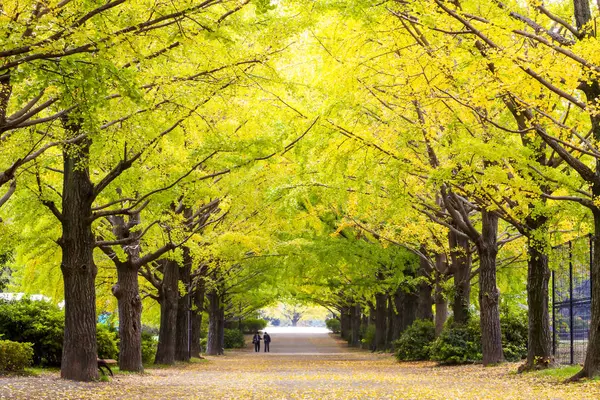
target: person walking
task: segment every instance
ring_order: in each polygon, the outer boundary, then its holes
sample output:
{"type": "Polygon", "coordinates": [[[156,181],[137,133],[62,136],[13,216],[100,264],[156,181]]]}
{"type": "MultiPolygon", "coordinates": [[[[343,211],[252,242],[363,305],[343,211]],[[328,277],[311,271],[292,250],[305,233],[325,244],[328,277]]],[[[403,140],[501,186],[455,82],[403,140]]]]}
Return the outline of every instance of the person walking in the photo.
{"type": "Polygon", "coordinates": [[[270,344],[271,340],[270,336],[266,331],[263,336],[264,344],[264,352],[270,352],[270,344]]]}
{"type": "Polygon", "coordinates": [[[260,352],[260,342],[262,339],[258,331],[257,330],[253,337],[252,343],[253,343],[255,348],[255,352],[260,352]]]}

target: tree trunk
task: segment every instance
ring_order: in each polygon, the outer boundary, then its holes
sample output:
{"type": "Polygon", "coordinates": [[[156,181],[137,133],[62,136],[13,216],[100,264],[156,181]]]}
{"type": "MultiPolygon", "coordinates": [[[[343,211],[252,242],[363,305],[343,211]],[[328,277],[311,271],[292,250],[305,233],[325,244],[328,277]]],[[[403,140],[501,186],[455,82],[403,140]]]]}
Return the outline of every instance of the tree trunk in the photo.
{"type": "Polygon", "coordinates": [[[178,284],[179,278],[179,264],[173,260],[166,260],[164,270],[162,288],[160,296],[161,300],[161,317],[159,335],[159,341],[155,360],[155,364],[165,364],[172,365],[175,361],[175,352],[176,330],[179,292],[178,284]]]}
{"type": "MultiPolygon", "coordinates": [[[[596,209],[593,212],[595,226],[594,227],[595,233],[592,246],[593,256],[591,276],[591,320],[590,324],[587,350],[583,370],[574,376],[573,379],[578,379],[584,377],[592,377],[600,375],[600,210],[596,209]]],[[[600,188],[594,186],[593,190],[596,197],[600,197],[600,188]]]]}
{"type": "MultiPolygon", "coordinates": [[[[59,243],[62,249],[62,260],[61,267],[64,283],[65,313],[65,322],[61,369],[61,378],[81,381],[90,381],[98,379],[97,360],[95,279],[97,270],[93,257],[95,241],[91,226],[92,220],[93,185],[89,176],[89,156],[90,140],[82,140],[81,142],[66,148],[63,154],[64,166],[61,222],[62,234],[59,243]]],[[[65,120],[65,126],[72,132],[77,133],[81,127],[65,120]]]]}
{"type": "Polygon", "coordinates": [[[375,294],[375,314],[375,341],[374,346],[376,350],[381,351],[385,350],[386,346],[386,328],[387,306],[387,298],[386,294],[382,293],[375,294]]]}
{"type": "Polygon", "coordinates": [[[386,327],[386,348],[391,348],[393,343],[395,339],[394,337],[393,324],[392,322],[394,317],[394,310],[393,299],[391,295],[386,295],[387,299],[387,304],[386,327]]]}
{"type": "MultiPolygon", "coordinates": [[[[418,276],[422,279],[418,286],[418,306],[416,314],[416,319],[431,320],[433,319],[433,303],[431,277],[432,279],[432,269],[427,261],[427,260],[420,258],[420,263],[418,272],[418,276]]],[[[427,250],[423,247],[421,247],[421,251],[424,255],[427,250]]]]}
{"type": "Polygon", "coordinates": [[[440,335],[443,329],[445,323],[447,319],[448,307],[446,298],[444,296],[442,286],[442,275],[438,272],[436,272],[435,293],[435,333],[436,337],[440,335]]]}
{"type": "Polygon", "coordinates": [[[141,324],[142,302],[139,294],[138,269],[133,266],[129,263],[117,263],[117,270],[118,278],[117,283],[113,286],[112,291],[118,302],[119,320],[119,336],[120,340],[119,363],[120,370],[125,371],[143,372],[141,345],[141,324]]]}
{"type": "Polygon", "coordinates": [[[220,297],[215,289],[212,289],[208,294],[209,307],[208,311],[209,317],[209,324],[207,344],[206,355],[217,355],[221,354],[221,342],[220,333],[221,329],[220,324],[220,297]]]}
{"type": "Polygon", "coordinates": [[[352,313],[351,318],[351,334],[349,344],[354,347],[358,347],[360,344],[360,337],[361,315],[361,308],[359,304],[355,304],[351,309],[352,313]]]}
{"type": "Polygon", "coordinates": [[[549,299],[548,289],[550,276],[550,270],[548,266],[548,255],[536,249],[536,247],[529,238],[528,254],[529,252],[528,269],[527,291],[528,303],[528,344],[527,367],[531,368],[538,365],[543,366],[548,366],[552,362],[551,336],[548,307],[549,299]]]}
{"type": "Polygon", "coordinates": [[[402,310],[401,319],[400,332],[402,332],[411,325],[415,321],[416,317],[416,313],[418,305],[418,295],[412,292],[407,293],[403,293],[403,306],[402,310]]]}
{"type": "Polygon", "coordinates": [[[499,313],[499,293],[497,287],[496,274],[497,237],[498,219],[497,215],[486,210],[482,210],[482,231],[480,238],[476,244],[480,261],[479,283],[480,295],[479,293],[480,307],[480,321],[482,337],[483,363],[485,365],[495,364],[503,361],[503,354],[501,338],[501,333],[499,313]]]}
{"type": "Polygon", "coordinates": [[[343,305],[340,309],[340,334],[342,339],[346,340],[350,340],[350,307],[344,306],[343,305]]]}
{"type": "Polygon", "coordinates": [[[180,279],[183,284],[185,291],[183,295],[180,294],[178,299],[177,328],[175,350],[175,360],[189,362],[191,354],[190,342],[191,330],[191,297],[190,293],[191,277],[191,267],[192,263],[189,248],[183,247],[183,266],[180,270],[180,279]]]}
{"type": "Polygon", "coordinates": [[[193,293],[192,329],[192,336],[191,351],[192,357],[200,357],[202,350],[200,345],[201,335],[202,315],[204,308],[205,286],[204,279],[199,280],[193,293]]]}
{"type": "Polygon", "coordinates": [[[469,240],[459,235],[452,231],[449,232],[449,243],[451,251],[451,256],[454,285],[454,296],[452,306],[455,324],[463,325],[467,323],[470,317],[470,302],[472,257],[469,248],[469,240]]]}

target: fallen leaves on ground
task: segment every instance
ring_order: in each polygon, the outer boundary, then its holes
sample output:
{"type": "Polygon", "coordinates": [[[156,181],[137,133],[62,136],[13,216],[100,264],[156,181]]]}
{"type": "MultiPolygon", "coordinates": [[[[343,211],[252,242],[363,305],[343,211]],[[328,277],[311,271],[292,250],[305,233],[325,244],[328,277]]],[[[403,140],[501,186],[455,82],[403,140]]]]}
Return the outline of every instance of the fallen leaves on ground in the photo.
{"type": "Polygon", "coordinates": [[[243,351],[230,353],[226,356],[209,358],[208,362],[176,366],[171,368],[151,369],[142,375],[128,374],[117,375],[109,382],[80,383],[61,380],[58,373],[45,373],[37,377],[20,377],[0,378],[0,399],[255,399],[549,399],[600,399],[600,383],[595,381],[566,385],[553,378],[533,374],[515,375],[516,364],[508,364],[490,368],[474,365],[450,367],[440,367],[428,362],[398,364],[388,355],[354,352],[331,354],[258,354],[243,351]]]}

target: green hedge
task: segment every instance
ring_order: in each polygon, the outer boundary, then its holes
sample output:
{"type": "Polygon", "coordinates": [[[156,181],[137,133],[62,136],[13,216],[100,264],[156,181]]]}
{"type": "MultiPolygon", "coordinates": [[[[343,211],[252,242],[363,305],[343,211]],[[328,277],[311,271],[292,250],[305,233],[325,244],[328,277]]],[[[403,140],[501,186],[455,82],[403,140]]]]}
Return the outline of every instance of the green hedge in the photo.
{"type": "Polygon", "coordinates": [[[430,347],[435,338],[435,327],[433,322],[429,320],[416,320],[404,331],[398,340],[394,343],[394,347],[396,350],[395,356],[400,361],[409,361],[428,360],[430,357],[430,347]]]}
{"type": "Polygon", "coordinates": [[[97,349],[98,357],[105,359],[111,359],[118,360],[119,353],[119,349],[118,345],[119,341],[116,331],[113,327],[107,325],[101,324],[97,324],[97,349]]]}
{"type": "Polygon", "coordinates": [[[155,335],[150,332],[142,331],[142,335],[141,339],[142,339],[141,345],[142,349],[142,360],[143,364],[150,364],[154,362],[158,342],[155,335]]]}
{"type": "Polygon", "coordinates": [[[452,320],[448,321],[444,329],[440,335],[431,345],[429,350],[431,359],[444,364],[459,364],[479,361],[482,357],[481,342],[481,334],[478,320],[471,318],[467,325],[455,325],[452,320]]]}
{"type": "Polygon", "coordinates": [[[33,345],[30,343],[21,343],[8,340],[0,340],[0,371],[21,371],[32,364],[34,354],[33,345]]]}
{"type": "Polygon", "coordinates": [[[0,301],[0,338],[23,343],[28,342],[33,344],[33,364],[38,365],[60,365],[61,360],[64,326],[64,312],[56,306],[44,301],[33,301],[29,299],[23,299],[19,301],[0,301]]]}
{"type": "Polygon", "coordinates": [[[243,333],[237,329],[224,329],[224,348],[241,348],[245,347],[245,341],[243,333]]]}
{"type": "Polygon", "coordinates": [[[334,318],[330,318],[332,319],[327,319],[325,322],[328,329],[334,333],[340,333],[341,331],[341,323],[338,319],[334,318]]]}
{"type": "Polygon", "coordinates": [[[263,319],[251,318],[252,319],[247,319],[243,320],[241,324],[241,328],[243,332],[248,334],[265,329],[267,325],[267,321],[263,319]]]}

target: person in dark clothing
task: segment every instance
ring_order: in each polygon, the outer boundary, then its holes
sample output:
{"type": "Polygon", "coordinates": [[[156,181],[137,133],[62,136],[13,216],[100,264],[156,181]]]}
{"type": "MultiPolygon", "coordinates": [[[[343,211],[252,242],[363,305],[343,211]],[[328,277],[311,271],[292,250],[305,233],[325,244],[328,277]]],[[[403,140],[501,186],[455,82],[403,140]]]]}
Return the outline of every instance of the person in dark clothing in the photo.
{"type": "Polygon", "coordinates": [[[270,336],[266,331],[263,336],[264,344],[264,351],[266,352],[270,352],[270,344],[271,340],[270,336]]]}
{"type": "Polygon", "coordinates": [[[254,344],[255,348],[255,352],[260,352],[260,342],[262,339],[258,331],[257,330],[253,337],[252,343],[254,344]]]}

